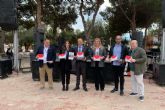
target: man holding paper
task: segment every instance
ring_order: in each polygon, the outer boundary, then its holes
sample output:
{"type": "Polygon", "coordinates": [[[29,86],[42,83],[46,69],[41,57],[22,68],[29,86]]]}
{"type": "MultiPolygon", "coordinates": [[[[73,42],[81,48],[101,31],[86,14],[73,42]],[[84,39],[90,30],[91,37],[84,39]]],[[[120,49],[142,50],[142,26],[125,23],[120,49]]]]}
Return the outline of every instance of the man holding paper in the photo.
{"type": "Polygon", "coordinates": [[[76,64],[76,78],[77,76],[76,81],[76,86],[73,90],[75,91],[81,89],[79,88],[80,82],[80,76],[82,73],[82,77],[83,89],[84,91],[88,91],[86,85],[86,59],[88,55],[88,51],[87,46],[86,48],[83,44],[83,40],[82,38],[78,38],[77,43],[78,41],[78,45],[77,45],[74,50],[75,54],[76,64]]]}
{"type": "Polygon", "coordinates": [[[104,60],[106,57],[106,49],[102,46],[100,38],[95,38],[93,48],[92,46],[91,59],[92,59],[91,66],[94,70],[94,71],[93,75],[94,73],[95,87],[95,88],[97,92],[100,88],[101,91],[103,91],[105,87],[104,77],[103,70],[104,64],[104,60]]]}
{"type": "Polygon", "coordinates": [[[131,57],[130,64],[131,77],[132,85],[132,93],[129,95],[133,96],[138,94],[139,95],[139,99],[140,101],[144,101],[144,88],[143,75],[146,69],[146,64],[147,56],[145,50],[139,47],[138,48],[138,44],[136,40],[132,40],[130,46],[131,44],[131,50],[130,54],[132,58],[131,57]]]}
{"type": "Polygon", "coordinates": [[[115,43],[116,42],[114,46],[111,47],[110,52],[110,60],[112,63],[112,67],[114,76],[115,86],[113,90],[110,92],[113,93],[117,91],[118,91],[118,84],[120,80],[120,95],[123,96],[124,94],[124,69],[125,65],[124,61],[125,57],[128,53],[127,47],[123,45],[122,46],[121,40],[122,42],[122,39],[120,35],[117,35],[115,39],[115,43]]]}
{"type": "Polygon", "coordinates": [[[54,47],[53,49],[50,45],[50,41],[49,39],[45,39],[44,41],[44,45],[40,46],[37,51],[36,56],[39,61],[39,65],[40,81],[41,85],[40,89],[44,89],[45,87],[45,72],[47,73],[48,77],[49,88],[52,89],[53,89],[53,81],[52,74],[53,62],[55,58],[55,52],[54,47]]]}

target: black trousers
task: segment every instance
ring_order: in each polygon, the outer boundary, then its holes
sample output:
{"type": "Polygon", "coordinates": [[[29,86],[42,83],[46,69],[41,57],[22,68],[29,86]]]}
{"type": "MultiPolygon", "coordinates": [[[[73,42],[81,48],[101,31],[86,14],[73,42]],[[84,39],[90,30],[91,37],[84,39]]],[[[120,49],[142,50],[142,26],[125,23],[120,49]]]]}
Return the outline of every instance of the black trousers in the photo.
{"type": "Polygon", "coordinates": [[[62,84],[65,85],[66,83],[66,85],[70,84],[70,71],[68,71],[64,69],[62,69],[61,74],[62,84]]]}
{"type": "Polygon", "coordinates": [[[92,74],[94,74],[95,88],[97,90],[99,90],[99,88],[102,90],[104,90],[105,86],[104,78],[103,67],[94,67],[93,70],[94,68],[94,73],[92,74]]]}
{"type": "Polygon", "coordinates": [[[66,83],[66,85],[70,84],[70,75],[71,65],[71,61],[67,60],[61,60],[60,64],[61,62],[61,74],[62,84],[65,85],[66,83]]]}
{"type": "Polygon", "coordinates": [[[124,89],[124,81],[125,83],[124,76],[124,67],[122,66],[114,66],[113,64],[113,72],[114,76],[115,88],[116,89],[118,90],[118,85],[120,81],[120,90],[123,91],[124,89]]]}
{"type": "Polygon", "coordinates": [[[81,61],[77,61],[76,64],[76,77],[77,75],[76,82],[76,87],[79,87],[80,83],[80,76],[82,73],[82,79],[83,87],[86,88],[86,62],[81,61]]]}

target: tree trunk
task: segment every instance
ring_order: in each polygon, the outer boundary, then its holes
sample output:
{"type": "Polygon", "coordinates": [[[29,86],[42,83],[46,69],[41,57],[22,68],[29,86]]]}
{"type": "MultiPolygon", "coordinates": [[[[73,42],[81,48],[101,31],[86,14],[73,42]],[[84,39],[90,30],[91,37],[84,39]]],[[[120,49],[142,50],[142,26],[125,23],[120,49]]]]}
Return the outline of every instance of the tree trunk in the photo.
{"type": "MultiPolygon", "coordinates": [[[[58,25],[57,27],[57,22],[58,21],[54,20],[53,29],[53,33],[54,37],[58,36],[57,35],[57,29],[58,25]]],[[[55,39],[56,39],[57,38],[55,38],[55,39]]]]}
{"type": "Polygon", "coordinates": [[[147,32],[148,28],[146,26],[145,31],[144,40],[143,38],[144,42],[143,40],[144,43],[144,49],[147,49],[147,40],[148,42],[147,36],[147,32]]]}
{"type": "Polygon", "coordinates": [[[37,18],[37,27],[41,24],[42,18],[42,0],[36,0],[37,2],[37,16],[36,14],[37,18]]]}
{"type": "Polygon", "coordinates": [[[136,32],[136,9],[134,4],[132,7],[133,8],[132,13],[132,17],[130,21],[130,24],[132,32],[132,39],[137,40],[136,36],[137,38],[136,34],[137,30],[136,32]]]}
{"type": "Polygon", "coordinates": [[[1,30],[0,31],[0,53],[4,53],[4,47],[5,35],[5,31],[1,30]]]}
{"type": "Polygon", "coordinates": [[[35,39],[34,37],[35,41],[35,47],[34,45],[35,49],[34,47],[34,53],[36,53],[38,48],[41,44],[42,43],[41,39],[40,34],[38,31],[39,26],[41,26],[42,16],[42,0],[36,0],[37,4],[37,9],[36,18],[36,22],[35,26],[36,24],[35,29],[35,34],[34,35],[35,39]]]}
{"type": "MultiPolygon", "coordinates": [[[[127,14],[125,10],[123,9],[121,0],[117,0],[117,1],[119,5],[119,7],[121,10],[126,19],[130,22],[130,26],[132,31],[132,36],[134,36],[136,33],[136,9],[135,4],[132,4],[132,17],[130,18],[127,14]]],[[[134,39],[135,39],[137,38],[131,37],[134,39]]]]}
{"type": "Polygon", "coordinates": [[[87,27],[87,21],[86,23],[85,18],[83,14],[84,1],[82,0],[81,0],[80,9],[79,7],[80,13],[80,14],[82,21],[85,33],[85,37],[89,46],[91,46],[90,34],[91,34],[92,29],[93,29],[96,18],[98,12],[100,7],[104,2],[103,0],[98,0],[94,1],[96,2],[96,6],[97,5],[92,18],[92,22],[89,27],[88,25],[87,27]]]}

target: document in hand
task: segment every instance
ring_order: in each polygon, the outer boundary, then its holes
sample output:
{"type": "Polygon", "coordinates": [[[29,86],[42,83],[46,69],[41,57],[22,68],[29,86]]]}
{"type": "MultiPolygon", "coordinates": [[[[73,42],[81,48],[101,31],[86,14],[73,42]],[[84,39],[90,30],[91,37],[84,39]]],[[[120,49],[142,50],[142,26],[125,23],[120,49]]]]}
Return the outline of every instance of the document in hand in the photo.
{"type": "Polygon", "coordinates": [[[77,59],[83,59],[84,57],[84,52],[77,52],[77,56],[76,54],[77,59]]]}
{"type": "Polygon", "coordinates": [[[69,52],[69,57],[68,58],[69,60],[73,60],[74,58],[74,52],[69,52]]]}
{"type": "Polygon", "coordinates": [[[112,57],[111,55],[110,61],[114,61],[118,60],[117,56],[113,55],[112,57]]]}
{"type": "Polygon", "coordinates": [[[62,54],[60,54],[58,55],[59,59],[66,59],[66,54],[64,53],[62,54]]]}
{"type": "Polygon", "coordinates": [[[42,54],[37,54],[37,56],[36,56],[38,60],[43,60],[44,55],[42,54]]]}
{"type": "Polygon", "coordinates": [[[131,62],[132,57],[127,55],[126,57],[125,55],[125,61],[127,62],[131,62]]]}
{"type": "Polygon", "coordinates": [[[93,58],[94,61],[101,61],[101,60],[103,57],[99,55],[94,55],[93,58]]]}

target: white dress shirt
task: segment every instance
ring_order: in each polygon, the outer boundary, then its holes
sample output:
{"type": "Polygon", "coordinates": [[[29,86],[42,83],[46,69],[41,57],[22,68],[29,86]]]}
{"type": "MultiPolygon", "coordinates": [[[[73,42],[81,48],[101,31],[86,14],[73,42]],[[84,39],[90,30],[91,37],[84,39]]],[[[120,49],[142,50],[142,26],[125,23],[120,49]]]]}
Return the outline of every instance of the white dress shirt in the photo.
{"type": "Polygon", "coordinates": [[[43,59],[43,63],[47,63],[47,57],[48,51],[48,47],[44,47],[44,51],[43,49],[44,53],[43,51],[44,54],[43,59]]]}
{"type": "Polygon", "coordinates": [[[99,48],[96,48],[95,51],[95,55],[99,55],[99,48]]]}

